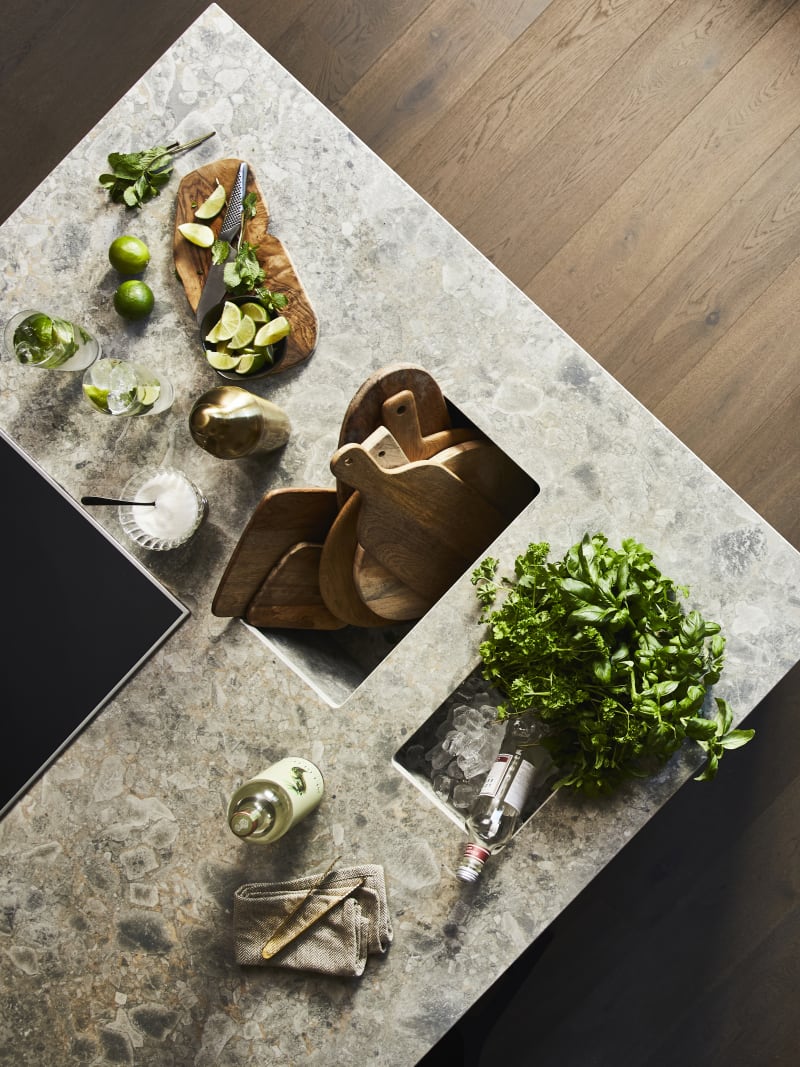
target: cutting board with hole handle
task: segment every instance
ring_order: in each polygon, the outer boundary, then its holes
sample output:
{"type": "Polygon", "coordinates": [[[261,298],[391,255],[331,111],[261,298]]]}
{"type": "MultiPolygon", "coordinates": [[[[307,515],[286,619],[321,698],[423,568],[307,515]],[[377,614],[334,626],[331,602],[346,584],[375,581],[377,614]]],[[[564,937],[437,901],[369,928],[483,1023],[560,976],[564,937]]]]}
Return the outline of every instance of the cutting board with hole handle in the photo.
{"type": "MultiPolygon", "coordinates": [[[[386,621],[407,621],[420,618],[432,606],[425,598],[420,596],[384,567],[356,542],[352,573],[352,587],[349,578],[343,576],[342,580],[347,586],[348,606],[355,595],[372,611],[386,621]]],[[[363,443],[362,447],[371,455],[380,466],[390,468],[407,464],[408,457],[388,429],[380,425],[363,443]]]]}
{"type": "Polygon", "coordinates": [[[267,575],[247,607],[245,616],[246,621],[257,627],[323,630],[341,629],[346,623],[330,612],[321,595],[319,575],[322,544],[300,542],[289,549],[267,575]]]}
{"type": "Polygon", "coordinates": [[[404,389],[383,402],[381,410],[382,423],[390,432],[409,461],[425,460],[430,459],[443,450],[460,443],[474,439],[480,435],[474,428],[449,426],[427,433],[423,432],[416,398],[412,389],[404,389]]]}
{"type": "MultiPolygon", "coordinates": [[[[445,399],[438,384],[430,373],[423,368],[409,363],[395,363],[387,366],[372,374],[357,390],[346,410],[342,423],[338,443],[339,447],[352,443],[361,443],[383,424],[383,403],[405,389],[414,395],[418,419],[422,433],[427,434],[450,428],[451,418],[445,399]]],[[[352,491],[345,483],[336,483],[340,504],[343,504],[352,491]]]]}
{"type": "Polygon", "coordinates": [[[268,491],[256,507],[233,552],[218,585],[212,604],[212,614],[222,617],[244,616],[249,603],[270,571],[293,545],[302,542],[322,544],[337,513],[337,498],[334,488],[283,488],[268,491]]]}
{"type": "MultiPolygon", "coordinates": [[[[246,192],[256,194],[255,216],[245,221],[243,239],[257,247],[257,257],[266,274],[264,284],[268,289],[287,295],[288,302],[284,312],[293,329],[287,338],[285,355],[270,373],[279,373],[309,358],[316,346],[319,321],[287,251],[280,240],[268,232],[269,214],[267,202],[259,186],[249,162],[246,192]]],[[[185,239],[178,228],[182,224],[195,221],[195,209],[215,190],[218,181],[229,193],[235,181],[242,160],[226,158],[206,165],[191,172],[182,179],[178,187],[173,238],[173,255],[175,267],[192,311],[196,311],[202,290],[211,262],[211,249],[198,247],[185,239]]],[[[224,208],[214,220],[204,222],[218,234],[224,215],[224,208]]]]}
{"type": "Polygon", "coordinates": [[[357,542],[401,581],[430,602],[436,601],[507,525],[504,517],[475,490],[441,465],[423,461],[389,469],[382,468],[359,444],[349,444],[337,450],[331,461],[331,469],[338,479],[360,493],[361,499],[357,527],[357,542]]]}

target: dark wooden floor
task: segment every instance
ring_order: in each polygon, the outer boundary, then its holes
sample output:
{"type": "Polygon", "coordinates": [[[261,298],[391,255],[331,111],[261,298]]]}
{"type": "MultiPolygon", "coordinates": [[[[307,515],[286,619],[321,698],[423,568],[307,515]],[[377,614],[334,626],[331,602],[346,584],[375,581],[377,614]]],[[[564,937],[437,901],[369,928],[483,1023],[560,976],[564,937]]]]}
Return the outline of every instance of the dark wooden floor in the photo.
{"type": "MultiPolygon", "coordinates": [[[[797,547],[800,543],[800,381],[798,377],[800,258],[800,4],[778,0],[222,0],[225,9],[797,547]]],[[[798,668],[750,718],[759,738],[728,761],[712,787],[689,784],[598,878],[429,1060],[457,1051],[449,1062],[557,1065],[794,1065],[800,1049],[800,1021],[794,1003],[800,983],[800,872],[796,813],[800,800],[800,730],[797,713],[798,668]]],[[[0,218],[4,218],[205,7],[204,0],[140,0],[133,6],[89,0],[6,0],[0,74],[0,133],[4,149],[0,218]]]]}

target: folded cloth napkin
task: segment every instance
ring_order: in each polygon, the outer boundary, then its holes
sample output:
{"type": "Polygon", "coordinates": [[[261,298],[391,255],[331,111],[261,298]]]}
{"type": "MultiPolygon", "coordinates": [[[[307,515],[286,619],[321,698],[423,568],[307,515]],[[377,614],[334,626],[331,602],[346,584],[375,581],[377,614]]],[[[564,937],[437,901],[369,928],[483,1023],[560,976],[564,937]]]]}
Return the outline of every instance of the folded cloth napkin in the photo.
{"type": "Polygon", "coordinates": [[[327,876],[313,875],[277,883],[251,883],[238,888],[234,897],[235,958],[238,964],[309,970],[331,975],[356,976],[363,974],[369,954],[385,953],[393,936],[387,901],[383,868],[376,864],[333,869],[327,876]],[[262,949],[272,941],[287,944],[269,958],[263,958],[262,949]]]}

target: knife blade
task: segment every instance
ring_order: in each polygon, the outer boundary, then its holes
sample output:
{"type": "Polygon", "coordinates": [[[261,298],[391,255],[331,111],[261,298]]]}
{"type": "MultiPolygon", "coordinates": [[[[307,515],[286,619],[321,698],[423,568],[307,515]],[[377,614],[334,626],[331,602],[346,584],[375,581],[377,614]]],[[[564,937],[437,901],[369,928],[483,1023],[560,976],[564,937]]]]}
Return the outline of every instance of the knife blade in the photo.
{"type": "MultiPolygon", "coordinates": [[[[236,250],[233,243],[242,226],[243,220],[243,202],[247,181],[248,167],[246,162],[242,162],[228,198],[228,204],[218,238],[229,242],[230,248],[227,260],[235,258],[236,250]]],[[[224,263],[211,264],[196,310],[196,322],[201,326],[206,314],[223,300],[226,292],[224,281],[224,263]]]]}

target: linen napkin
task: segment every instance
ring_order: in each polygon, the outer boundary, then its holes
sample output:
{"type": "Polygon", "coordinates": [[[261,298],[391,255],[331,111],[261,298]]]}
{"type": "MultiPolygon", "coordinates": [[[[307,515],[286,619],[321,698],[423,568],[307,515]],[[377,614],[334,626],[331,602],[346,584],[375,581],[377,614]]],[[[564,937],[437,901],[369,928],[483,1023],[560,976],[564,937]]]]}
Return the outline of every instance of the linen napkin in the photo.
{"type": "Polygon", "coordinates": [[[325,875],[312,875],[277,883],[251,883],[239,887],[234,896],[235,959],[239,965],[277,967],[344,976],[360,976],[364,972],[368,955],[386,953],[393,936],[387,901],[384,874],[382,866],[366,864],[329,870],[325,875]],[[285,942],[289,943],[265,959],[261,951],[285,942]]]}

